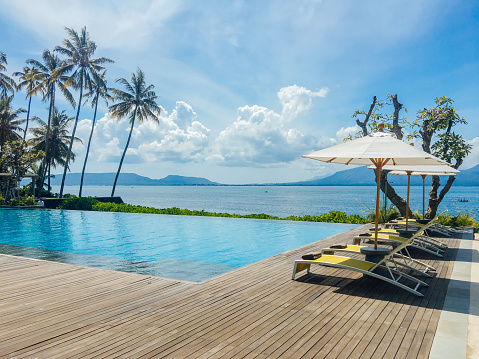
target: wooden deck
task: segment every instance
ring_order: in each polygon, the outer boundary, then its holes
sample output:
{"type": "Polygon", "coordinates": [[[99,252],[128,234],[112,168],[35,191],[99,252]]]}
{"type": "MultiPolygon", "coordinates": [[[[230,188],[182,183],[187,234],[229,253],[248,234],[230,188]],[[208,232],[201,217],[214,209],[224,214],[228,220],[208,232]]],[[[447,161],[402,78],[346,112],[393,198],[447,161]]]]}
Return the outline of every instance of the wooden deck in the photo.
{"type": "Polygon", "coordinates": [[[426,295],[420,298],[386,283],[345,270],[315,266],[311,275],[298,276],[296,281],[291,281],[293,263],[302,253],[350,238],[365,229],[360,228],[267,259],[200,283],[183,282],[174,280],[4,255],[0,255],[0,358],[148,358],[152,357],[193,358],[428,358],[457,250],[459,239],[447,239],[449,247],[443,259],[419,254],[427,263],[436,266],[437,272],[428,282],[430,287],[421,291],[426,295]]]}

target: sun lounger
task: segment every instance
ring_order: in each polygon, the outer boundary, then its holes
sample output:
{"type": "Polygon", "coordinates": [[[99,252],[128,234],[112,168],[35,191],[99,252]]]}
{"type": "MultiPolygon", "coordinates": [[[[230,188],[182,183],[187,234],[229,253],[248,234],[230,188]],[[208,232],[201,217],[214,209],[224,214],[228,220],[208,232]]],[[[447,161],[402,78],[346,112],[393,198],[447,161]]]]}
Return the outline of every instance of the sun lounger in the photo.
{"type": "MultiPolygon", "coordinates": [[[[431,230],[435,231],[447,237],[451,237],[452,233],[451,229],[436,222],[431,228],[431,230]]],[[[405,219],[398,218],[385,224],[385,228],[394,228],[403,227],[407,224],[405,219]]],[[[423,220],[409,219],[408,222],[408,226],[421,228],[429,222],[427,220],[423,220]]]]}
{"type": "MultiPolygon", "coordinates": [[[[446,249],[448,247],[447,244],[435,238],[429,236],[425,230],[422,235],[418,237],[419,240],[422,239],[442,249],[446,249]]],[[[388,234],[396,236],[401,236],[399,232],[394,228],[380,228],[378,233],[384,234],[388,234]]],[[[372,232],[376,230],[373,228],[370,228],[371,233],[372,232]]]]}
{"type": "MultiPolygon", "coordinates": [[[[303,259],[295,260],[292,277],[293,281],[297,273],[303,270],[310,272],[310,266],[314,264],[331,267],[346,269],[362,273],[362,274],[374,277],[395,285],[418,296],[424,296],[417,290],[421,286],[428,286],[427,283],[404,272],[405,265],[397,260],[397,255],[415,240],[415,236],[419,235],[432,224],[432,223],[419,231],[413,236],[400,244],[381,260],[377,263],[375,263],[364,260],[341,256],[325,254],[318,258],[313,260],[303,259]]],[[[408,264],[407,269],[410,269],[408,264]]]]}
{"type": "MultiPolygon", "coordinates": [[[[394,259],[398,265],[403,267],[415,273],[431,277],[428,271],[433,271],[437,270],[434,267],[415,259],[411,257],[406,246],[403,250],[403,252],[394,253],[394,259]],[[421,270],[417,268],[417,267],[423,268],[421,270]]],[[[356,245],[348,245],[344,248],[332,248],[330,247],[322,249],[322,254],[334,254],[337,252],[341,252],[359,254],[361,253],[361,249],[368,246],[356,245]]]]}
{"type": "MultiPolygon", "coordinates": [[[[443,257],[444,248],[438,246],[433,243],[429,242],[423,238],[415,237],[413,241],[410,241],[410,238],[401,237],[397,235],[389,234],[382,234],[380,231],[378,234],[378,240],[380,240],[391,243],[394,245],[409,242],[408,246],[434,255],[439,257],[443,257]]],[[[355,236],[354,239],[355,243],[369,239],[374,239],[374,234],[370,232],[370,234],[362,236],[355,236]]]]}

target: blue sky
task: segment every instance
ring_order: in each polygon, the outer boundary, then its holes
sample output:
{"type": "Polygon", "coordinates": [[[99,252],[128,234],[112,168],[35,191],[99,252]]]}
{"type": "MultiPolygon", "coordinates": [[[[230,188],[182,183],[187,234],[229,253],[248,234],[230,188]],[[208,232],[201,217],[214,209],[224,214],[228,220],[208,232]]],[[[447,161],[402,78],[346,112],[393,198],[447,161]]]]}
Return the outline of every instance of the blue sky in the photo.
{"type": "MultiPolygon", "coordinates": [[[[283,1],[97,1],[83,0],[68,2],[59,0],[35,1],[0,0],[1,51],[6,53],[9,73],[20,70],[28,57],[40,60],[41,51],[59,46],[66,35],[65,26],[79,31],[84,25],[97,45],[96,57],[105,56],[117,61],[108,67],[107,78],[112,87],[116,78],[128,78],[139,67],[145,72],[147,82],[153,84],[163,110],[159,124],[144,123],[136,127],[122,171],[158,178],[171,174],[203,177],[222,183],[297,182],[348,168],[330,165],[300,158],[304,154],[340,142],[355,124],[352,114],[358,109],[367,110],[374,95],[384,100],[388,93],[395,94],[409,111],[402,115],[413,121],[418,110],[432,106],[434,98],[445,95],[454,99],[456,107],[469,124],[456,129],[475,147],[461,169],[479,164],[479,62],[477,40],[479,33],[479,3],[474,1],[283,1]]],[[[105,105],[101,109],[87,172],[115,172],[130,129],[126,120],[112,120],[105,105]]],[[[93,114],[90,108],[83,107],[76,136],[85,139],[84,145],[75,145],[76,161],[72,166],[73,173],[81,170],[89,128],[93,114]]],[[[46,120],[46,104],[33,98],[34,113],[46,120]]],[[[59,97],[57,105],[74,117],[75,111],[59,97]]],[[[17,106],[27,106],[20,93],[15,99],[17,106]]]]}

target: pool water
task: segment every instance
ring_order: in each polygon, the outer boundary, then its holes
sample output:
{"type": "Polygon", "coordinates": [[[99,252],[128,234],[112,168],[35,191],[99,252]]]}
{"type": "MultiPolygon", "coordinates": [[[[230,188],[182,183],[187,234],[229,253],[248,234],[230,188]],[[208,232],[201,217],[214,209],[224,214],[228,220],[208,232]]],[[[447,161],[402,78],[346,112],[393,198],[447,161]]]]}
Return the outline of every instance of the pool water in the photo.
{"type": "Polygon", "coordinates": [[[246,219],[145,214],[49,210],[6,209],[0,211],[0,252],[4,253],[64,262],[75,264],[132,272],[197,282],[246,265],[353,228],[358,225],[246,219]]]}

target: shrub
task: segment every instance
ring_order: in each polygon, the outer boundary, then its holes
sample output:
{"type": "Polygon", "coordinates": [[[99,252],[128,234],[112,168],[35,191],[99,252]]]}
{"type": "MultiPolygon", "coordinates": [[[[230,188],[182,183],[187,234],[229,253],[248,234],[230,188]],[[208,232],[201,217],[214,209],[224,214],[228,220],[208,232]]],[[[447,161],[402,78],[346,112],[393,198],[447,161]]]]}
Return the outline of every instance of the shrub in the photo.
{"type": "Polygon", "coordinates": [[[479,231],[479,223],[475,221],[475,216],[471,213],[467,213],[463,211],[459,210],[455,216],[450,214],[444,215],[439,217],[438,221],[442,224],[447,226],[464,227],[474,227],[474,231],[477,232],[479,231]]]}
{"type": "MultiPolygon", "coordinates": [[[[33,196],[29,196],[25,197],[19,197],[13,198],[6,202],[7,205],[14,206],[31,206],[36,205],[36,203],[33,196]]],[[[4,199],[3,202],[5,202],[4,199]]]]}
{"type": "Polygon", "coordinates": [[[89,197],[82,197],[78,198],[72,198],[64,201],[57,207],[60,209],[81,210],[86,210],[90,211],[93,210],[93,206],[99,202],[99,201],[93,198],[89,197]]]}

